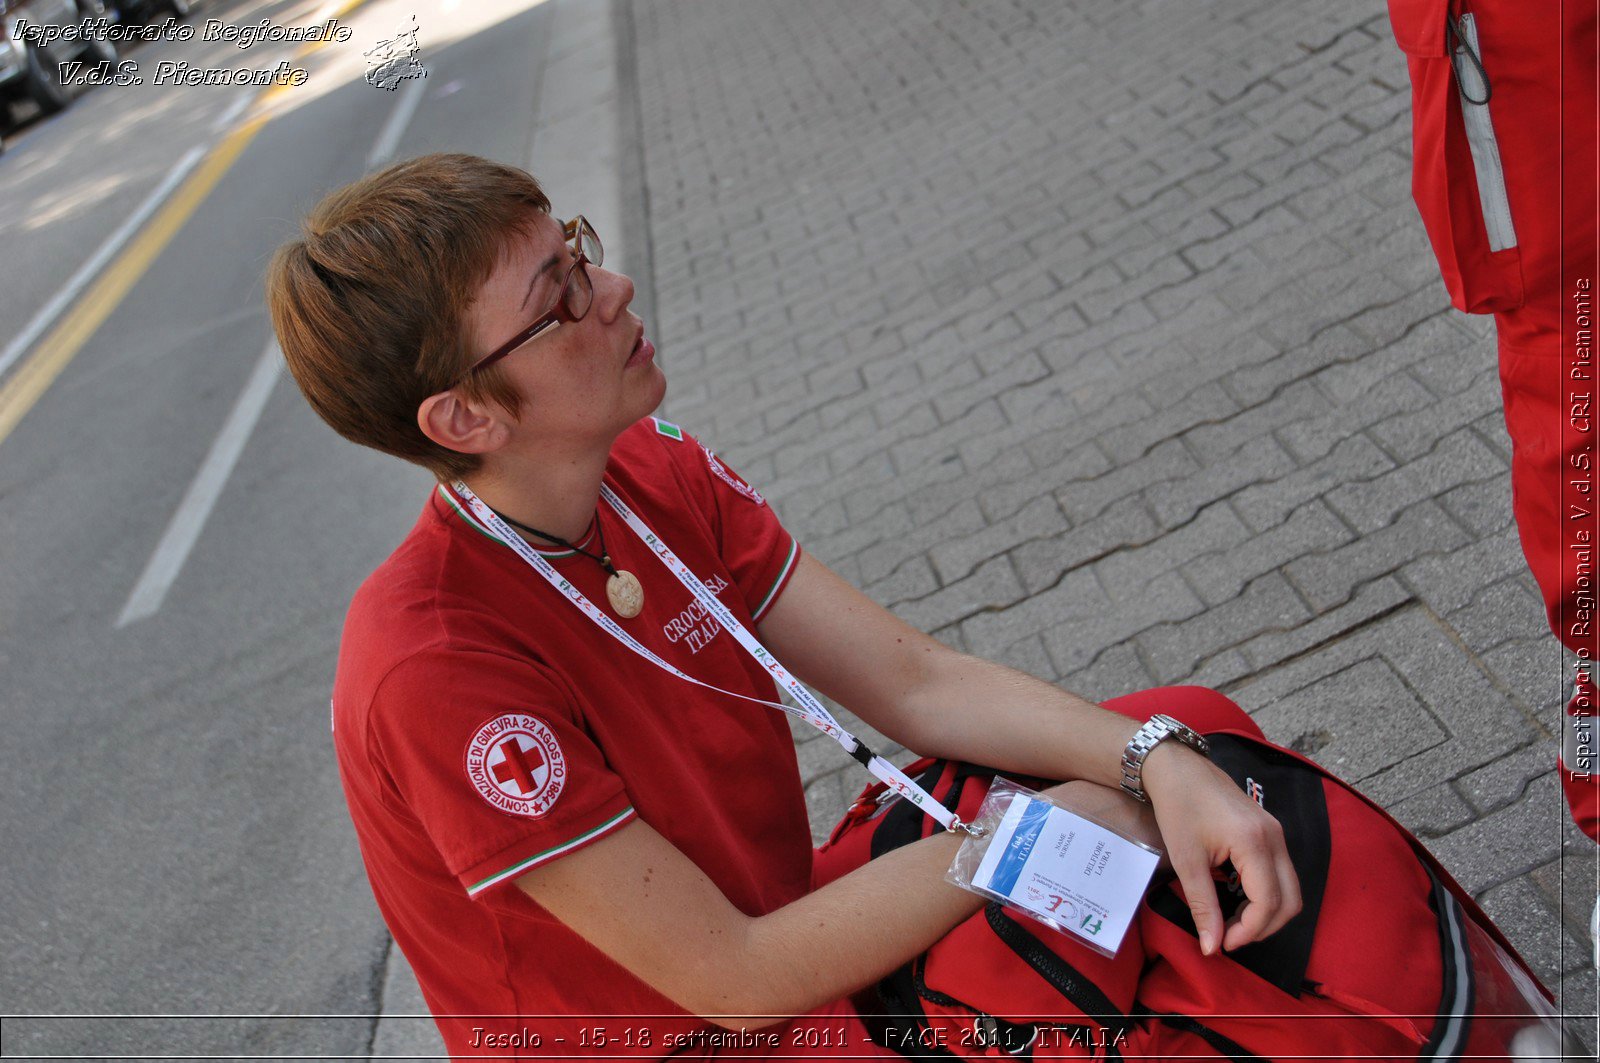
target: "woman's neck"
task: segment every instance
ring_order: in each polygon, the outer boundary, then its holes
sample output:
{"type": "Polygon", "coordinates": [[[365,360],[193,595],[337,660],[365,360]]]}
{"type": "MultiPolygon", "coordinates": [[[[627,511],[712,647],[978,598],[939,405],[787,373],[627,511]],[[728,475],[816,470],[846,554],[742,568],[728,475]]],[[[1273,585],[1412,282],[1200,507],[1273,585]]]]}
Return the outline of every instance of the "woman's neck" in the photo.
{"type": "MultiPolygon", "coordinates": [[[[489,507],[521,524],[570,542],[578,542],[588,530],[596,514],[606,455],[595,457],[541,463],[520,468],[505,462],[487,462],[484,468],[463,479],[489,507]]],[[[538,545],[549,545],[524,531],[522,536],[538,545]]]]}

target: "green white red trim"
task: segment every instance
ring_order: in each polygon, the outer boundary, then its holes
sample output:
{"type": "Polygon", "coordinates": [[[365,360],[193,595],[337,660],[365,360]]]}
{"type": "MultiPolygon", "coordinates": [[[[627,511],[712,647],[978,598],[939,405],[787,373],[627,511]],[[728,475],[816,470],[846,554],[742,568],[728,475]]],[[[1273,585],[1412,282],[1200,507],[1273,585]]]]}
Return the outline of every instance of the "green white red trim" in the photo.
{"type": "Polygon", "coordinates": [[[595,840],[619,826],[635,815],[634,807],[629,806],[598,826],[568,841],[535,854],[468,887],[468,895],[473,896],[497,884],[595,840]]]}
{"type": "Polygon", "coordinates": [[[783,585],[796,562],[798,555],[798,547],[797,542],[792,536],[789,553],[779,573],[767,593],[752,613],[752,619],[758,621],[774,600],[779,590],[783,585]]]}
{"type": "MultiPolygon", "coordinates": [[[[457,515],[478,533],[496,542],[507,545],[501,537],[460,506],[448,489],[441,483],[437,489],[440,495],[457,515]]],[[[576,556],[579,550],[544,549],[528,544],[539,554],[549,559],[559,559],[576,556]]],[[[581,548],[593,537],[595,526],[591,525],[590,530],[578,544],[581,548]]]]}

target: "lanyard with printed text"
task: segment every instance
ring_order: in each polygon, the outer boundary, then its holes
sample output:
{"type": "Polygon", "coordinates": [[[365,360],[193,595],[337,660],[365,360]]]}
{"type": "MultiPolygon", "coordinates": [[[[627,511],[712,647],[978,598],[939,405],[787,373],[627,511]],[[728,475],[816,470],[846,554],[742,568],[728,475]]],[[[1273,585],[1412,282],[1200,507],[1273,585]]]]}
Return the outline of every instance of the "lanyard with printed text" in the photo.
{"type": "Polygon", "coordinates": [[[891,762],[878,755],[841,726],[814,694],[789,672],[646,524],[604,483],[601,487],[602,497],[691,594],[777,682],[797,700],[799,708],[726,690],[692,677],[648,649],[585,596],[459,479],[451,486],[477,518],[595,624],[634,653],[662,669],[692,684],[735,698],[767,706],[799,718],[836,740],[850,755],[897,794],[912,802],[948,830],[970,832],[971,828],[891,762]]]}

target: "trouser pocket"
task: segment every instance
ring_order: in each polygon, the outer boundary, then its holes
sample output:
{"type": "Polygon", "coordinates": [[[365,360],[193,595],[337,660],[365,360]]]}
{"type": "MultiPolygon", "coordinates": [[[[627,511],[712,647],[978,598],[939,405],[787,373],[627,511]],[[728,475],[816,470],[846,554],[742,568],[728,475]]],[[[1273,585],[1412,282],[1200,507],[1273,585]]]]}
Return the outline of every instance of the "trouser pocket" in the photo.
{"type": "Polygon", "coordinates": [[[1406,55],[1412,84],[1413,122],[1413,193],[1453,304],[1466,312],[1483,313],[1516,309],[1525,301],[1520,256],[1500,150],[1494,127],[1494,73],[1482,60],[1487,29],[1480,19],[1450,0],[1390,0],[1390,17],[1397,41],[1406,55]]]}

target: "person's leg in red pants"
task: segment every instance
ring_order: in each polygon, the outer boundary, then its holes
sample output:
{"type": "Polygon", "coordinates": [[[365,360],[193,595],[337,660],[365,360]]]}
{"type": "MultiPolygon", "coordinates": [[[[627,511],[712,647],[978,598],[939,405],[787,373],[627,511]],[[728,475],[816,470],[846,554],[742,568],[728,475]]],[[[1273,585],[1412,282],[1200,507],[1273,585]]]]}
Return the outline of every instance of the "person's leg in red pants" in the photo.
{"type": "MultiPolygon", "coordinates": [[[[1600,626],[1595,619],[1596,541],[1600,534],[1600,454],[1595,453],[1596,373],[1593,352],[1594,288],[1600,274],[1596,221],[1600,179],[1596,158],[1597,22],[1600,0],[1390,0],[1391,26],[1407,57],[1413,92],[1413,190],[1453,304],[1464,312],[1495,313],[1505,418],[1513,444],[1513,510],[1524,552],[1546,605],[1550,628],[1578,659],[1579,683],[1568,714],[1592,716],[1597,709],[1587,673],[1600,656],[1600,626]]],[[[1581,744],[1570,734],[1562,774],[1575,820],[1592,837],[1600,837],[1600,784],[1595,773],[1593,735],[1581,744]]]]}

